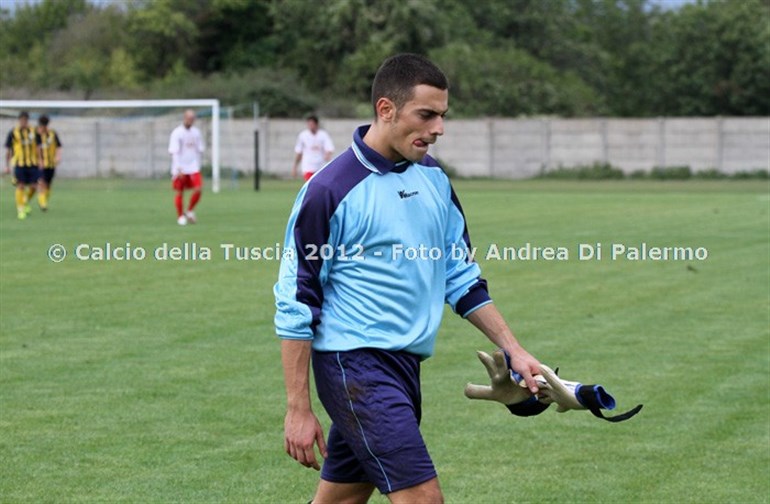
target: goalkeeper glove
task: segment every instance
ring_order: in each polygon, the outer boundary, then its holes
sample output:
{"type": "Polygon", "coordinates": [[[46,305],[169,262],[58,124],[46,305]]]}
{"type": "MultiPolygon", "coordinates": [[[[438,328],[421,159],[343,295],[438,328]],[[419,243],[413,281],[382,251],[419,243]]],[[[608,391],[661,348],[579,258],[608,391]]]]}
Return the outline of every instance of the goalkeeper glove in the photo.
{"type": "Polygon", "coordinates": [[[540,364],[541,373],[535,376],[539,389],[538,395],[534,395],[529,392],[523,379],[519,374],[511,370],[509,356],[501,350],[497,350],[492,356],[482,351],[477,351],[477,356],[485,367],[490,378],[490,386],[467,384],[465,390],[466,397],[473,399],[490,400],[502,403],[516,416],[535,416],[546,410],[553,403],[557,403],[557,412],[564,412],[572,409],[579,410],[588,410],[597,417],[612,422],[624,421],[636,415],[641,409],[641,404],[627,412],[613,417],[606,417],[601,413],[601,409],[611,410],[615,408],[615,399],[600,385],[584,385],[578,382],[563,380],[558,377],[558,369],[554,371],[546,365],[540,364]]]}
{"type": "Polygon", "coordinates": [[[557,403],[557,412],[564,412],[571,409],[582,410],[588,409],[595,416],[611,422],[618,422],[626,420],[637,414],[642,408],[641,404],[625,413],[611,417],[606,417],[601,413],[601,409],[613,410],[616,405],[615,399],[600,385],[584,385],[578,382],[563,380],[552,370],[547,366],[541,364],[541,376],[537,376],[540,389],[538,397],[541,402],[548,404],[557,403]],[[541,378],[545,380],[545,386],[541,385],[541,378]]]}
{"type": "Polygon", "coordinates": [[[527,388],[521,376],[510,370],[508,356],[501,350],[497,350],[492,356],[482,351],[477,351],[477,356],[485,367],[490,378],[490,386],[472,384],[468,383],[465,388],[465,396],[471,399],[490,400],[502,403],[516,416],[533,416],[543,412],[550,405],[538,402],[537,398],[527,388]]]}

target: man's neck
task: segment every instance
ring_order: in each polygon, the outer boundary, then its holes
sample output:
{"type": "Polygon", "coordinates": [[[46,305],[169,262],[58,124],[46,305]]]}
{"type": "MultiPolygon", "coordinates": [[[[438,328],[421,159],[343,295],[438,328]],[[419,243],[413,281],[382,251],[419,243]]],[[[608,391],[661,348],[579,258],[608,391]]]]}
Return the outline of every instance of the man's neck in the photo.
{"type": "Polygon", "coordinates": [[[402,161],[404,158],[390,147],[387,141],[387,137],[384,129],[386,126],[380,122],[373,122],[363,138],[365,144],[390,161],[397,162],[402,161]]]}

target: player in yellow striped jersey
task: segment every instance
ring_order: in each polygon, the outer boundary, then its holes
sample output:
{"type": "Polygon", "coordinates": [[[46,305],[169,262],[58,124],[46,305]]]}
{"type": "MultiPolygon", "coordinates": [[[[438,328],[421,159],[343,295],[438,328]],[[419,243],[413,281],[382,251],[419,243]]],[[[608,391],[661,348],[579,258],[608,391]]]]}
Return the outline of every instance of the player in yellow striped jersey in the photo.
{"type": "Polygon", "coordinates": [[[40,165],[41,168],[38,183],[38,202],[42,211],[47,211],[51,185],[55,174],[55,170],[61,159],[61,151],[62,145],[56,132],[52,129],[48,128],[49,118],[45,115],[41,115],[38,120],[38,125],[37,132],[40,139],[41,154],[40,165]]]}
{"type": "Polygon", "coordinates": [[[19,115],[18,125],[9,132],[5,144],[6,150],[6,173],[10,172],[11,164],[14,168],[14,175],[17,180],[15,196],[18,218],[25,219],[30,210],[28,202],[35,189],[39,176],[40,139],[34,128],[29,125],[29,114],[23,110],[19,115]]]}

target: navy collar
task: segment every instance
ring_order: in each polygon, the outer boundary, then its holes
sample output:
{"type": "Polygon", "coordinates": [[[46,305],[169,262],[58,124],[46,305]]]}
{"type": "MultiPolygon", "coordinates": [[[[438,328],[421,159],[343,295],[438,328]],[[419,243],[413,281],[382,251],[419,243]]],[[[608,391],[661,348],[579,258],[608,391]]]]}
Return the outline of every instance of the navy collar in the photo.
{"type": "Polygon", "coordinates": [[[411,165],[411,161],[405,160],[394,162],[389,160],[373,149],[366,144],[363,139],[371,125],[364,125],[357,128],[354,133],[353,149],[358,159],[370,170],[383,175],[392,171],[398,173],[405,171],[411,165]]]}

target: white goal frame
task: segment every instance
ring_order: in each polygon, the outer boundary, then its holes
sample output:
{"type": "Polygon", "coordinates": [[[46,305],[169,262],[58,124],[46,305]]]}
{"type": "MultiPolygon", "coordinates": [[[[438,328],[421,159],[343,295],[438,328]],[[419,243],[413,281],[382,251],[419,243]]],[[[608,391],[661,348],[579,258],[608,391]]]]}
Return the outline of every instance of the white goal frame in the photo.
{"type": "Polygon", "coordinates": [[[212,169],[212,191],[217,194],[220,190],[220,104],[218,99],[169,99],[165,100],[65,100],[0,100],[0,109],[31,109],[36,110],[49,108],[56,109],[69,108],[73,109],[102,108],[108,109],[131,108],[157,108],[210,107],[212,111],[212,149],[211,153],[212,169]]]}

